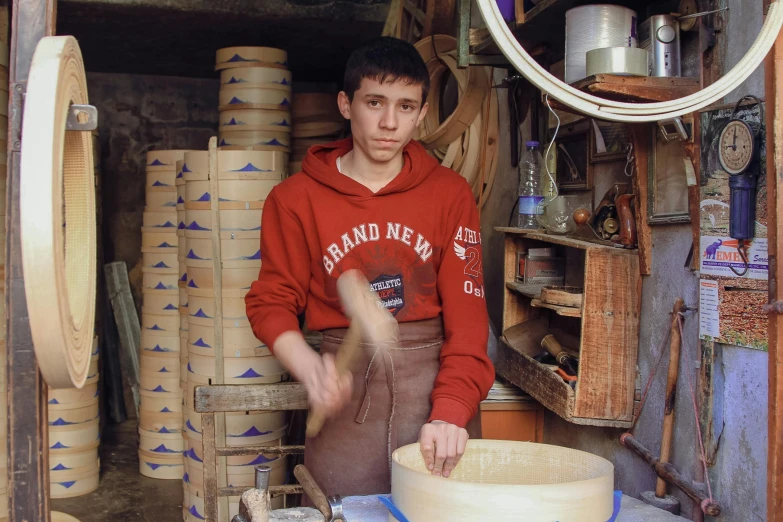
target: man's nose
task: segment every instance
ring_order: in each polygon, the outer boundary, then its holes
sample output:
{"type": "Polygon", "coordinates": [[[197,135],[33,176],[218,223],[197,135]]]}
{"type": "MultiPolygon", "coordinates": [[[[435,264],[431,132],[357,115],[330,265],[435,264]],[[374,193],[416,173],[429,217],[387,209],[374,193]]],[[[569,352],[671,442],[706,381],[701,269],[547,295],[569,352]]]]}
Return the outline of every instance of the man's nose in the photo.
{"type": "Polygon", "coordinates": [[[382,118],[380,122],[380,127],[384,129],[391,130],[396,130],[398,126],[398,120],[397,116],[396,111],[394,107],[390,107],[385,110],[382,118]]]}

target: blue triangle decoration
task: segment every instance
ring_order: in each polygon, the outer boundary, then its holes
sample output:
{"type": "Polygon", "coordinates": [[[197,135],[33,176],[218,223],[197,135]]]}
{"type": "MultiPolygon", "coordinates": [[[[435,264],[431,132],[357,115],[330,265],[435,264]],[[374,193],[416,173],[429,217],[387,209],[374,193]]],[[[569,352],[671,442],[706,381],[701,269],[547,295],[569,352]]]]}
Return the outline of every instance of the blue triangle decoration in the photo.
{"type": "Polygon", "coordinates": [[[159,433],[169,434],[171,433],[175,433],[180,430],[169,431],[164,425],[159,431],[159,433]]]}
{"type": "Polygon", "coordinates": [[[189,475],[187,472],[183,475],[183,482],[190,484],[189,475]]]}
{"type": "Polygon", "coordinates": [[[231,172],[264,172],[264,171],[258,168],[251,163],[249,163],[243,167],[239,169],[232,170],[231,172]]]}
{"type": "Polygon", "coordinates": [[[191,506],[188,511],[189,511],[190,514],[199,519],[204,520],[206,519],[202,516],[202,515],[198,513],[195,506],[191,506]]]}
{"type": "Polygon", "coordinates": [[[201,338],[199,338],[194,344],[193,342],[194,346],[196,346],[206,348],[211,348],[209,349],[213,348],[208,344],[201,338]]]}
{"type": "Polygon", "coordinates": [[[183,273],[182,277],[178,280],[180,281],[185,282],[187,281],[187,273],[183,273]]]}
{"type": "Polygon", "coordinates": [[[160,352],[164,352],[168,351],[161,348],[160,346],[156,344],[154,348],[150,351],[160,352]]]}
{"type": "Polygon", "coordinates": [[[49,425],[54,426],[65,426],[69,425],[76,424],[76,423],[66,421],[61,418],[58,418],[57,420],[53,422],[49,422],[49,425]]]}
{"type": "Polygon", "coordinates": [[[183,163],[182,173],[183,171],[183,173],[187,172],[190,173],[193,171],[191,170],[190,170],[186,163],[183,163]]]}
{"type": "Polygon", "coordinates": [[[168,393],[168,391],[160,385],[157,386],[157,387],[150,391],[157,392],[161,392],[168,393]]]}
{"type": "Polygon", "coordinates": [[[184,201],[181,196],[178,196],[177,203],[178,204],[184,204],[184,201]]]}
{"type": "Polygon", "coordinates": [[[233,437],[253,437],[265,435],[272,433],[272,431],[261,432],[254,426],[241,434],[237,435],[230,434],[226,436],[233,437]]]}
{"type": "Polygon", "coordinates": [[[229,104],[241,104],[245,103],[244,101],[239,98],[235,97],[231,97],[233,98],[229,101],[229,104]]]}
{"type": "Polygon", "coordinates": [[[186,255],[186,258],[190,259],[199,260],[204,260],[206,259],[202,258],[194,253],[192,249],[190,249],[186,255]]]}
{"type": "Polygon", "coordinates": [[[187,286],[193,288],[198,288],[198,286],[196,285],[192,279],[188,282],[187,286]]]}
{"type": "Polygon", "coordinates": [[[195,373],[192,369],[190,365],[190,362],[188,362],[187,369],[190,373],[194,373],[195,375],[195,373]]]}
{"type": "Polygon", "coordinates": [[[165,241],[156,247],[161,248],[177,248],[176,245],[172,245],[165,241]]]}
{"type": "Polygon", "coordinates": [[[207,231],[211,230],[211,229],[200,226],[196,221],[192,221],[187,227],[187,229],[197,231],[207,231]]]}
{"type": "Polygon", "coordinates": [[[225,140],[226,139],[221,139],[220,144],[219,142],[219,146],[226,146],[228,145],[225,140]]]}
{"type": "Polygon", "coordinates": [[[167,289],[166,285],[165,285],[161,282],[160,282],[153,288],[156,289],[162,290],[167,289]]]}
{"type": "Polygon", "coordinates": [[[155,187],[165,187],[170,186],[170,185],[163,183],[158,180],[156,180],[153,184],[152,186],[155,187]]]}
{"type": "Polygon", "coordinates": [[[279,122],[275,122],[274,125],[279,126],[288,127],[291,125],[285,120],[283,120],[279,122]]]}
{"type": "Polygon", "coordinates": [[[280,142],[275,138],[271,139],[273,140],[268,141],[265,143],[266,145],[275,146],[286,146],[286,145],[280,142]]]}
{"type": "Polygon", "coordinates": [[[201,197],[194,201],[203,202],[207,202],[211,201],[210,193],[206,192],[201,197]]]}
{"type": "Polygon", "coordinates": [[[164,366],[157,372],[160,373],[172,373],[164,366]]]}
{"type": "Polygon", "coordinates": [[[268,458],[263,455],[258,455],[253,461],[246,464],[244,465],[249,466],[253,466],[255,465],[267,463],[276,460],[276,458],[268,458]]]}
{"type": "Polygon", "coordinates": [[[164,413],[168,412],[172,412],[168,407],[164,407],[160,412],[164,412],[164,413]]]}
{"type": "Polygon", "coordinates": [[[177,225],[175,225],[169,221],[166,221],[164,224],[160,225],[156,225],[156,228],[173,228],[177,225]]]}
{"type": "Polygon", "coordinates": [[[171,268],[162,261],[158,263],[153,265],[153,267],[158,268],[171,268]]]}
{"type": "Polygon", "coordinates": [[[235,118],[231,118],[231,119],[228,123],[224,124],[227,126],[231,126],[238,125],[237,120],[236,122],[235,118]]]}
{"type": "Polygon", "coordinates": [[[56,483],[68,489],[73,486],[76,482],[75,480],[73,481],[60,482],[56,483]]]}
{"type": "Polygon", "coordinates": [[[147,165],[150,166],[166,166],[167,164],[162,162],[158,159],[157,158],[151,163],[147,165]]]}
{"type": "Polygon", "coordinates": [[[235,377],[236,378],[252,378],[263,377],[263,375],[261,375],[256,372],[251,368],[250,367],[247,371],[240,375],[235,377]]]}
{"type": "Polygon", "coordinates": [[[233,200],[220,197],[219,200],[221,202],[231,202],[235,200],[233,200]]]}
{"type": "Polygon", "coordinates": [[[146,462],[145,463],[146,465],[150,467],[153,471],[158,469],[158,468],[162,466],[163,465],[146,462]]]}
{"type": "Polygon", "coordinates": [[[286,99],[288,98],[284,98],[284,99],[280,104],[280,106],[285,107],[291,106],[289,100],[286,99]]]}
{"type": "Polygon", "coordinates": [[[69,447],[59,442],[58,442],[52,446],[50,446],[50,449],[66,449],[69,447]]]}
{"type": "Polygon", "coordinates": [[[284,78],[279,82],[282,85],[289,85],[288,81],[284,78]]]}
{"type": "Polygon", "coordinates": [[[191,423],[189,419],[187,422],[186,420],[186,427],[192,431],[196,433],[202,433],[196,429],[195,428],[191,423]]]}
{"type": "Polygon", "coordinates": [[[183,175],[181,171],[177,173],[176,178],[177,179],[182,179],[183,177],[183,175]]]}
{"type": "Polygon", "coordinates": [[[180,453],[180,452],[173,450],[168,449],[164,444],[160,444],[158,447],[154,448],[150,451],[160,453],[180,453]]]}
{"type": "Polygon", "coordinates": [[[197,312],[195,314],[191,314],[195,317],[197,317],[211,319],[211,317],[206,314],[200,307],[197,312]]]}
{"type": "Polygon", "coordinates": [[[232,77],[227,83],[227,84],[231,84],[242,83],[241,81],[236,79],[237,78],[232,77]]]}
{"type": "Polygon", "coordinates": [[[167,202],[162,206],[167,207],[175,207],[176,205],[176,203],[174,202],[167,202]]]}
{"type": "Polygon", "coordinates": [[[58,400],[55,398],[48,401],[48,404],[60,404],[58,400]]]}
{"type": "Polygon", "coordinates": [[[227,62],[254,62],[258,60],[248,59],[244,58],[237,54],[234,54],[231,58],[226,61],[227,62]]]}
{"type": "Polygon", "coordinates": [[[261,260],[261,255],[260,248],[257,252],[250,256],[243,256],[239,259],[246,260],[261,260]]]}
{"type": "Polygon", "coordinates": [[[51,468],[51,471],[59,471],[72,469],[61,464],[59,464],[55,467],[51,468]]]}
{"type": "Polygon", "coordinates": [[[177,305],[169,304],[163,309],[166,310],[178,310],[178,306],[177,305]]]}
{"type": "Polygon", "coordinates": [[[184,221],[179,221],[178,224],[177,229],[180,230],[184,230],[186,229],[186,225],[184,221]]]}
{"type": "Polygon", "coordinates": [[[156,324],[149,328],[147,328],[148,330],[161,331],[165,331],[165,330],[161,328],[156,324]]]}

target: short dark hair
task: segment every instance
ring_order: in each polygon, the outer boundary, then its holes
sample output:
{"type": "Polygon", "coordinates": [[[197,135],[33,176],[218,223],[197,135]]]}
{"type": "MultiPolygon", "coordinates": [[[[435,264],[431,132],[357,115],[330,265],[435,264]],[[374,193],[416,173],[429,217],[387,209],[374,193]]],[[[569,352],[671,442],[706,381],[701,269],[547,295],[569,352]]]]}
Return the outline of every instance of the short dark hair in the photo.
{"type": "Polygon", "coordinates": [[[426,102],[430,86],[430,79],[428,70],[420,54],[412,44],[406,41],[392,37],[376,37],[354,50],[347,62],[344,80],[344,90],[351,102],[354,94],[360,87],[362,80],[366,78],[375,80],[379,83],[401,81],[411,85],[422,84],[422,103],[426,102]]]}

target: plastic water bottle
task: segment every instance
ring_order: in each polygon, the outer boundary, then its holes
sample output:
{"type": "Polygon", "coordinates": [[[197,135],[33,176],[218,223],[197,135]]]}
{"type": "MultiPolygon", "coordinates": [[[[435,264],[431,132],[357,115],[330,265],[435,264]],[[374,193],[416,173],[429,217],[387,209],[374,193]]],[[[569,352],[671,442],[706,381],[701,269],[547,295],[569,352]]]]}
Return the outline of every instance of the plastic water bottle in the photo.
{"type": "Polygon", "coordinates": [[[518,212],[518,220],[517,227],[525,229],[540,229],[536,216],[543,213],[543,209],[540,205],[544,199],[540,186],[542,158],[538,150],[539,143],[534,141],[526,142],[526,150],[520,161],[520,174],[518,212]]]}

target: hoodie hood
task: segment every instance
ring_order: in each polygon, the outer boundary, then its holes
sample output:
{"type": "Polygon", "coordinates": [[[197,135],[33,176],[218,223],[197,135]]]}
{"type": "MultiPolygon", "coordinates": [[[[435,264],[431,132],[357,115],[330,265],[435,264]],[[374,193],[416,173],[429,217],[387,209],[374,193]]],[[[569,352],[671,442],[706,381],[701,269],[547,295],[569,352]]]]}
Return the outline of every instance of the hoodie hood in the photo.
{"type": "Polygon", "coordinates": [[[401,171],[389,184],[376,193],[347,176],[339,172],[336,165],[337,158],[347,154],[353,147],[352,137],[338,141],[311,147],[308,151],[303,161],[302,168],[304,173],[320,183],[346,195],[367,197],[407,191],[423,182],[429,174],[440,166],[437,160],[428,154],[424,148],[419,142],[412,140],[403,148],[404,163],[401,171]]]}

